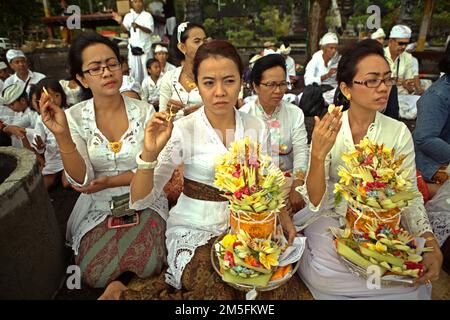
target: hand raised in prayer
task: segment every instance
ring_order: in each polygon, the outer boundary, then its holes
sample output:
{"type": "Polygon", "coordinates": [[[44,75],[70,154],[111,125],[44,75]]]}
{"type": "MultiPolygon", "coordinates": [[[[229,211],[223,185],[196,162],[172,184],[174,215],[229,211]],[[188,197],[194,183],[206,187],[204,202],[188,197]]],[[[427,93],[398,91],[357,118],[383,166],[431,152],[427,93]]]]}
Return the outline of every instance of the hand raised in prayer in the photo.
{"type": "Polygon", "coordinates": [[[70,135],[70,131],[66,117],[65,112],[53,102],[50,96],[44,93],[41,96],[39,103],[41,114],[41,118],[46,127],[56,136],[65,134],[70,135]]]}
{"type": "Polygon", "coordinates": [[[314,129],[312,134],[311,149],[311,156],[317,159],[325,159],[325,158],[332,148],[336,140],[337,135],[340,130],[342,123],[341,119],[342,113],[339,108],[336,107],[331,113],[327,113],[321,120],[316,116],[314,117],[315,123],[314,129]]]}
{"type": "Polygon", "coordinates": [[[169,109],[168,111],[155,113],[151,119],[148,122],[145,129],[144,144],[144,151],[142,155],[142,159],[148,161],[154,161],[157,157],[166,144],[170,137],[172,132],[173,127],[173,123],[174,117],[176,113],[169,109]],[[144,159],[144,153],[146,154],[144,159]]]}

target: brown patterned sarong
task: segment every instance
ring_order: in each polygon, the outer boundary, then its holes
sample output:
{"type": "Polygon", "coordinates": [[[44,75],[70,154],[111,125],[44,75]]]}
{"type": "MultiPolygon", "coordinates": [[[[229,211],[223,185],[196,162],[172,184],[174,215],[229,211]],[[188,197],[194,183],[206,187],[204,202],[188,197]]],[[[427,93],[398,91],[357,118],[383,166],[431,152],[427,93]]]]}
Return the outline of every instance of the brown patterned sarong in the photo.
{"type": "Polygon", "coordinates": [[[166,224],[159,214],[149,209],[140,212],[140,222],[137,226],[109,229],[107,225],[107,219],[91,230],[82,238],[79,249],[79,253],[75,258],[75,262],[80,268],[83,282],[94,288],[102,288],[117,278],[122,274],[128,271],[133,273],[140,277],[147,277],[160,273],[162,269],[166,264],[166,260],[167,254],[165,246],[165,236],[166,224]]]}
{"type": "Polygon", "coordinates": [[[431,179],[434,183],[439,184],[444,184],[449,178],[449,177],[446,171],[448,166],[449,165],[442,165],[438,170],[433,176],[431,179]]]}

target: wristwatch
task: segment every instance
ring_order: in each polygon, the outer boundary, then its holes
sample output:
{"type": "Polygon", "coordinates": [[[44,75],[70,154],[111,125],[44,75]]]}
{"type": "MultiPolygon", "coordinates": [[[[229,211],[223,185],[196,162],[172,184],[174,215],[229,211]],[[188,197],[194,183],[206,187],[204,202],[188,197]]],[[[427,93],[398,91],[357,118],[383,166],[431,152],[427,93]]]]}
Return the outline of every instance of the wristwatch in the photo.
{"type": "Polygon", "coordinates": [[[138,169],[154,169],[156,166],[158,162],[157,158],[155,161],[149,162],[142,160],[141,156],[142,152],[141,152],[136,155],[137,170],[138,169]]]}

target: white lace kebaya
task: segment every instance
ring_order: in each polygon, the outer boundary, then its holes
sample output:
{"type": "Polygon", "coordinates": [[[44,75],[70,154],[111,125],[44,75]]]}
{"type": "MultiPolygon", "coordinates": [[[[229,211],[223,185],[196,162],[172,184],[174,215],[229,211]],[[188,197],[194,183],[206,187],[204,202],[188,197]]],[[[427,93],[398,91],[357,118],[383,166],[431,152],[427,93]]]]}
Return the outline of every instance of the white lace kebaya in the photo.
{"type": "MultiPolygon", "coordinates": [[[[86,166],[86,175],[82,184],[76,182],[66,173],[69,183],[79,187],[87,186],[94,178],[101,176],[114,176],[129,171],[134,171],[137,167],[135,159],[136,154],[142,150],[144,138],[144,127],[155,111],[153,107],[146,102],[122,96],[125,104],[129,124],[128,128],[119,140],[122,144],[119,152],[114,153],[109,145],[109,141],[96,126],[96,118],[93,99],[86,100],[66,110],[66,114],[72,138],[86,166]]],[[[81,193],[73,209],[67,225],[66,240],[77,255],[81,239],[86,233],[105,220],[111,213],[109,201],[115,196],[122,195],[129,192],[129,185],[120,187],[110,188],[91,194],[81,193]]],[[[150,206],[166,220],[168,210],[167,201],[163,196],[150,206]]]]}
{"type": "MultiPolygon", "coordinates": [[[[151,192],[146,197],[131,204],[130,207],[136,210],[141,210],[153,205],[159,198],[164,186],[170,179],[175,168],[183,162],[184,168],[184,177],[188,179],[214,187],[215,165],[216,157],[224,154],[227,150],[218,134],[213,128],[207,118],[203,107],[196,112],[192,114],[174,122],[174,128],[170,139],[158,157],[158,164],[154,172],[154,186],[151,192]]],[[[228,201],[219,202],[200,200],[188,197],[182,193],[179,198],[176,205],[171,209],[167,220],[166,245],[168,252],[168,270],[166,274],[166,282],[176,288],[181,289],[181,279],[184,269],[194,256],[196,248],[206,244],[213,237],[218,236],[227,230],[229,223],[228,201]]],[[[234,140],[242,139],[247,135],[252,136],[263,145],[263,149],[266,149],[268,138],[268,132],[263,121],[255,117],[235,110],[236,128],[234,134],[234,140]]]]}

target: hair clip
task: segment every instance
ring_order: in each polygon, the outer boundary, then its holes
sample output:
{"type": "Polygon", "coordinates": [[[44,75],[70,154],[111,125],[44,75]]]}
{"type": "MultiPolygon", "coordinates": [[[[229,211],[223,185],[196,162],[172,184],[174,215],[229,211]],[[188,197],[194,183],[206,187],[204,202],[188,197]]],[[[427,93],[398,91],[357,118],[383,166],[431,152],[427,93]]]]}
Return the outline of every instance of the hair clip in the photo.
{"type": "Polygon", "coordinates": [[[178,43],[181,43],[181,35],[186,29],[189,22],[184,22],[180,24],[177,29],[177,37],[178,43]]]}

